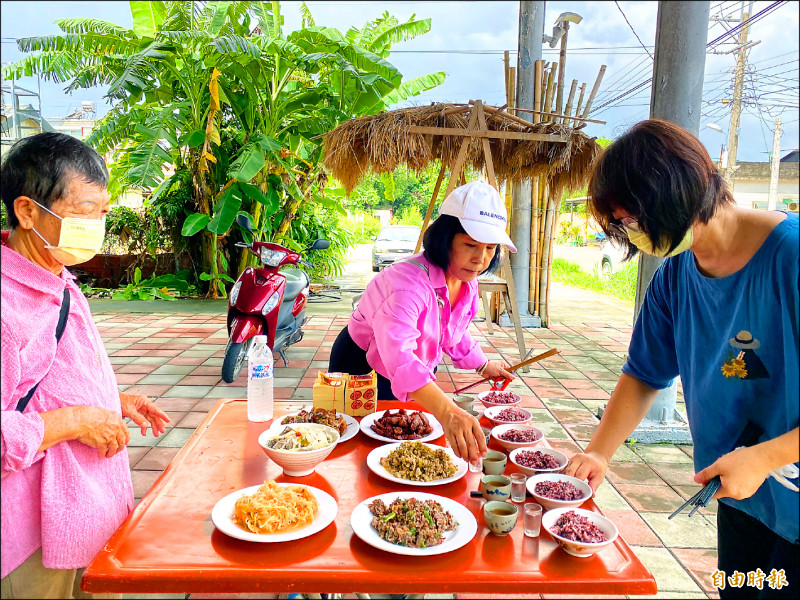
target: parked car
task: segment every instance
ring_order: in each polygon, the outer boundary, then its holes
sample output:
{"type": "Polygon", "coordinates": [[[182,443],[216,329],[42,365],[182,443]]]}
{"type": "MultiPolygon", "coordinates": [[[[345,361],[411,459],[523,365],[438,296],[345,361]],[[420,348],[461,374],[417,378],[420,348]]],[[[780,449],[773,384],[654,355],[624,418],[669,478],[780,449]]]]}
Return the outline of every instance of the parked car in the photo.
{"type": "Polygon", "coordinates": [[[608,278],[615,272],[622,268],[625,255],[624,251],[608,238],[603,244],[601,249],[600,270],[601,277],[608,278]]]}
{"type": "Polygon", "coordinates": [[[372,271],[376,272],[402,258],[413,253],[421,231],[420,227],[405,225],[391,225],[383,228],[375,239],[372,252],[372,271]]]}

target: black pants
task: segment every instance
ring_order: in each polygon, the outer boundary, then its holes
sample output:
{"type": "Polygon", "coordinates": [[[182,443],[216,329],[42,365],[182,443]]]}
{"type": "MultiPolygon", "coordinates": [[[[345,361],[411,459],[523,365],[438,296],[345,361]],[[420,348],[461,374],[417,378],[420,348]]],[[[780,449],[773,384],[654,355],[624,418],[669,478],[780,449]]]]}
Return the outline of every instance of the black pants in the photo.
{"type": "MultiPolygon", "coordinates": [[[[338,336],[332,347],[329,363],[329,371],[361,375],[370,373],[373,369],[368,363],[366,357],[366,351],[360,348],[353,340],[346,325],[338,336]]],[[[377,400],[396,400],[391,389],[391,381],[377,373],[377,400]]]]}
{"type": "Polygon", "coordinates": [[[717,517],[718,549],[718,569],[726,574],[725,588],[719,590],[720,599],[771,598],[797,598],[800,591],[799,567],[800,561],[800,545],[791,543],[771,530],[758,520],[742,511],[719,502],[717,517]],[[772,589],[766,579],[763,580],[763,590],[747,585],[747,573],[760,569],[768,577],[774,569],[779,572],[783,570],[787,584],[780,589],[772,589]],[[743,586],[739,588],[731,586],[728,579],[736,571],[745,575],[745,581],[743,586]]]}

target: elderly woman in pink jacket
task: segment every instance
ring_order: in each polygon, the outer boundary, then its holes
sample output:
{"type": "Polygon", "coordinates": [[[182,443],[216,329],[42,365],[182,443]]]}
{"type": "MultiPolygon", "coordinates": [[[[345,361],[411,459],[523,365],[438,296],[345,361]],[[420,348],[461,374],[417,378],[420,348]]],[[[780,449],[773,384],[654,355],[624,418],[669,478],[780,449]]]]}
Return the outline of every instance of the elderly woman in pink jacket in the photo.
{"type": "Polygon", "coordinates": [[[2,198],[12,230],[3,241],[0,274],[2,297],[2,408],[0,472],[2,477],[2,598],[69,598],[78,592],[82,571],[128,515],[134,500],[126,448],[130,436],[123,417],[130,417],[144,434],[149,426],[155,435],[163,434],[168,417],[144,396],[120,393],[102,341],[80,289],[65,266],[85,262],[101,248],[109,199],[106,190],[108,175],[103,159],[85,143],[61,133],[44,133],[21,140],[12,147],[2,166],[2,198]]]}
{"type": "Polygon", "coordinates": [[[369,283],[355,311],[333,345],[329,367],[330,371],[364,375],[374,369],[378,376],[378,399],[414,400],[435,416],[442,424],[449,443],[458,456],[473,462],[486,453],[485,437],[477,420],[457,406],[436,384],[435,370],[445,352],[457,368],[474,369],[483,376],[513,378],[505,363],[489,360],[467,330],[478,309],[477,279],[480,274],[494,270],[499,262],[501,243],[513,252],[517,251],[505,231],[506,209],[497,191],[487,183],[475,181],[457,188],[449,194],[439,209],[439,216],[424,234],[424,252],[398,262],[384,270],[369,283]]]}

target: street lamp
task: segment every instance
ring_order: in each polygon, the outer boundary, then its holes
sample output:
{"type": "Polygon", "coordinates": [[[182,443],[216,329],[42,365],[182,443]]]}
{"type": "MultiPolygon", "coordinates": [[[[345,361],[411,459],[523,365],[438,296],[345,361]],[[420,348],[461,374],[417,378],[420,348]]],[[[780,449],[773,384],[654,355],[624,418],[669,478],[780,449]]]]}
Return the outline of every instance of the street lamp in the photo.
{"type": "MultiPolygon", "coordinates": [[[[727,150],[725,144],[722,144],[720,150],[720,156],[718,166],[721,170],[723,168],[723,164],[727,163],[727,150]]],[[[720,126],[715,123],[706,123],[705,127],[719,133],[727,136],[726,132],[720,126]]]]}

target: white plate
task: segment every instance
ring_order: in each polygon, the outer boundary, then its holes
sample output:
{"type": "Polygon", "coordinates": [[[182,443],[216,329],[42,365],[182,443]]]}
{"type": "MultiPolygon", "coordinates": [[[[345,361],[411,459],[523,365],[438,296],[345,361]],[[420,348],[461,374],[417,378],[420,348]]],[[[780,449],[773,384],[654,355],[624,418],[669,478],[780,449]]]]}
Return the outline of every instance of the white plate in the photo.
{"type": "Polygon", "coordinates": [[[374,547],[391,553],[410,556],[428,556],[441,554],[457,550],[470,542],[477,533],[477,522],[471,511],[464,506],[448,498],[431,494],[416,492],[390,492],[367,499],[356,506],[351,515],[351,526],[355,534],[366,543],[374,547]],[[387,506],[396,499],[413,498],[423,501],[428,499],[438,501],[445,510],[451,513],[457,523],[456,529],[445,534],[443,544],[427,548],[413,548],[397,545],[383,539],[371,525],[373,516],[368,507],[371,502],[377,499],[382,499],[387,506]]]}
{"type": "Polygon", "coordinates": [[[458,480],[464,476],[468,470],[468,463],[462,459],[455,456],[452,449],[430,444],[423,444],[429,448],[442,450],[448,454],[453,462],[457,469],[456,473],[451,477],[430,481],[419,481],[400,478],[393,475],[380,464],[381,459],[400,446],[401,442],[380,446],[372,450],[367,457],[367,464],[370,470],[377,475],[392,482],[415,486],[429,487],[447,484],[458,480]]]}
{"type": "Polygon", "coordinates": [[[318,512],[313,522],[301,528],[284,533],[262,534],[253,533],[242,528],[233,520],[234,507],[236,500],[245,495],[252,495],[261,485],[252,486],[232,493],[219,500],[212,510],[211,517],[212,521],[218,530],[232,537],[246,541],[261,542],[280,542],[296,540],[312,535],[324,529],[335,519],[338,511],[338,504],[331,495],[317,488],[301,484],[280,483],[276,485],[283,486],[298,485],[309,489],[319,503],[318,512]]]}
{"type": "MultiPolygon", "coordinates": [[[[380,441],[389,442],[395,442],[402,441],[396,439],[383,436],[374,431],[371,426],[376,420],[383,416],[386,411],[382,410],[367,415],[362,418],[360,425],[361,431],[367,436],[380,441]]],[[[418,441],[425,442],[437,439],[443,435],[444,431],[441,425],[432,414],[425,412],[427,418],[430,425],[433,429],[432,433],[422,437],[417,440],[408,440],[411,441],[418,441]]],[[[398,409],[391,409],[389,414],[394,415],[398,409]]],[[[407,411],[408,415],[417,412],[424,412],[424,411],[413,411],[407,411]]]]}
{"type": "MultiPolygon", "coordinates": [[[[340,436],[339,442],[348,441],[357,435],[359,430],[359,422],[353,417],[344,413],[337,412],[337,414],[343,417],[347,425],[345,433],[340,436]]],[[[298,415],[300,411],[294,411],[296,412],[288,413],[275,419],[271,426],[270,424],[269,430],[276,429],[284,426],[280,423],[285,417],[298,415]]]]}

